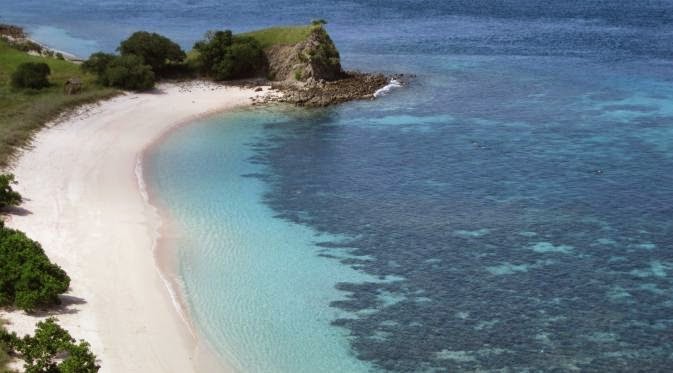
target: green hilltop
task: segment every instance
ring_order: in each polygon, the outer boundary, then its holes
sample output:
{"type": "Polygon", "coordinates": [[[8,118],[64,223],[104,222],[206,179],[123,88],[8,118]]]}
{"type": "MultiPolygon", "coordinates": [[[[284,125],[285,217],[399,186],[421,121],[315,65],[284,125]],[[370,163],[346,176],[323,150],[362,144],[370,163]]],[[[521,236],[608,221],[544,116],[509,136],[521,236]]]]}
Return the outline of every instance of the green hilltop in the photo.
{"type": "Polygon", "coordinates": [[[272,27],[240,34],[242,36],[246,36],[251,37],[257,41],[263,49],[276,45],[293,45],[307,39],[316,26],[310,25],[304,26],[296,26],[276,27],[272,27]]]}
{"type": "Polygon", "coordinates": [[[6,167],[17,147],[25,145],[30,139],[33,133],[45,124],[62,113],[79,105],[92,102],[114,95],[118,91],[100,86],[95,82],[96,78],[92,75],[83,73],[78,65],[69,61],[51,57],[34,56],[13,48],[5,41],[0,38],[0,167],[6,167]],[[51,83],[49,87],[39,90],[15,90],[10,85],[10,75],[21,64],[27,62],[43,62],[49,65],[51,72],[49,79],[51,83]],[[64,83],[71,78],[79,78],[83,84],[82,92],[76,95],[64,95],[63,90],[64,83]]]}

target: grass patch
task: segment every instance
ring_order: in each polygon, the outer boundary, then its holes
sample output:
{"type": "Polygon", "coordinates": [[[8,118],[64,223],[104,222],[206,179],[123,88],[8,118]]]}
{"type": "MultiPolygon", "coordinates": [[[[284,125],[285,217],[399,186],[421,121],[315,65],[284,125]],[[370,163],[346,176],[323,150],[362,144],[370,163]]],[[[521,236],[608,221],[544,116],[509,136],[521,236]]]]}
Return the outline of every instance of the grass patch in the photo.
{"type": "Polygon", "coordinates": [[[251,37],[258,41],[263,49],[276,45],[292,45],[302,41],[308,37],[315,26],[309,25],[307,26],[297,26],[275,27],[249,32],[240,35],[251,37]]]}
{"type": "MultiPolygon", "coordinates": [[[[309,25],[305,26],[295,26],[273,27],[234,35],[239,36],[245,36],[254,38],[260,45],[262,50],[275,45],[293,45],[306,39],[314,28],[320,26],[309,25]]],[[[199,55],[198,51],[193,49],[186,52],[186,62],[189,64],[193,64],[197,59],[199,55]]]]}
{"type": "Polygon", "coordinates": [[[95,81],[95,77],[82,72],[77,64],[68,61],[52,58],[33,56],[12,48],[4,41],[0,39],[0,167],[6,167],[17,150],[28,143],[34,133],[45,124],[63,112],[83,104],[97,101],[115,95],[118,91],[98,85],[95,81]],[[16,90],[10,87],[10,76],[19,64],[26,62],[45,62],[50,66],[51,74],[49,78],[52,86],[39,90],[16,90]],[[81,93],[67,97],[63,92],[63,86],[66,80],[73,77],[79,77],[82,81],[84,86],[81,93]]]}

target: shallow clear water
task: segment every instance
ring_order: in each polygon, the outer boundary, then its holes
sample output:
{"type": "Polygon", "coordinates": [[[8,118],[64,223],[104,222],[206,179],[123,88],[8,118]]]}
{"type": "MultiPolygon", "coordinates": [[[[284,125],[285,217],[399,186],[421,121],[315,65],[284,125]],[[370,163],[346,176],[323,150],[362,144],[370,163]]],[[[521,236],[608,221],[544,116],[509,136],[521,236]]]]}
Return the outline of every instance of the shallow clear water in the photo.
{"type": "Polygon", "coordinates": [[[512,370],[665,371],[673,364],[673,131],[673,7],[668,2],[476,1],[296,2],[274,2],[274,12],[264,12],[263,2],[108,2],[104,3],[53,1],[39,16],[28,17],[38,2],[9,2],[1,20],[65,29],[70,38],[92,40],[101,48],[111,50],[119,39],[140,25],[166,33],[188,47],[205,29],[225,26],[238,30],[324,17],[348,67],[418,74],[411,84],[380,99],[320,110],[270,109],[243,111],[186,127],[172,134],[148,159],[149,182],[177,223],[180,271],[195,318],[219,352],[246,371],[400,371],[512,370]]]}
{"type": "Polygon", "coordinates": [[[348,314],[326,307],[330,301],[344,297],[334,287],[334,281],[372,281],[371,277],[344,266],[335,265],[331,260],[318,256],[305,254],[313,252],[315,242],[337,239],[332,236],[320,235],[305,226],[288,223],[274,217],[275,213],[261,201],[267,187],[253,175],[264,171],[264,167],[249,161],[254,153],[248,142],[264,136],[264,123],[277,120],[274,114],[241,112],[186,127],[173,134],[147,161],[152,188],[159,191],[166,206],[177,218],[175,246],[179,251],[179,272],[191,310],[204,331],[226,357],[244,371],[312,372],[318,367],[324,371],[366,371],[366,364],[352,358],[345,331],[329,325],[331,321],[348,314]]]}

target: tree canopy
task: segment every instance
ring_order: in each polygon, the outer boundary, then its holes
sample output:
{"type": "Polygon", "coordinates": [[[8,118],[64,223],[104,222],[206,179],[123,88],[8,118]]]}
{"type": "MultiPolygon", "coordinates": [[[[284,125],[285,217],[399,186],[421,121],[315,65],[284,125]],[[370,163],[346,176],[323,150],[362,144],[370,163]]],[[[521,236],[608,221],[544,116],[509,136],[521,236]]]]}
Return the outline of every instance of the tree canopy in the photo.
{"type": "Polygon", "coordinates": [[[150,66],[145,64],[142,58],[134,55],[126,55],[115,58],[111,61],[106,69],[102,79],[103,83],[107,85],[124,89],[143,91],[153,88],[155,84],[155,74],[150,66]]]}
{"type": "Polygon", "coordinates": [[[70,279],[62,268],[50,261],[39,243],[28,238],[23,232],[5,227],[4,222],[0,221],[0,306],[14,306],[29,312],[33,311],[39,307],[43,307],[60,303],[58,295],[66,292],[70,284],[70,279]]]}
{"type": "Polygon", "coordinates": [[[159,34],[140,31],[134,33],[127,39],[122,41],[118,49],[121,55],[117,55],[100,52],[94,53],[80,66],[85,71],[97,75],[99,82],[105,85],[124,89],[141,91],[153,88],[157,78],[165,77],[184,68],[183,62],[186,56],[178,44],[159,34]]]}
{"type": "Polygon", "coordinates": [[[40,62],[26,62],[20,64],[11,76],[11,85],[15,88],[26,88],[39,89],[47,87],[50,85],[48,78],[51,72],[48,64],[40,62]]]}
{"type": "Polygon", "coordinates": [[[89,344],[82,340],[78,342],[51,317],[38,323],[33,336],[27,335],[21,338],[14,333],[9,333],[4,330],[0,330],[0,343],[6,345],[10,351],[18,356],[24,363],[25,373],[96,373],[101,368],[96,363],[96,356],[91,352],[89,344]]]}
{"type": "Polygon", "coordinates": [[[151,67],[156,76],[161,76],[168,63],[180,63],[185,59],[186,55],[179,45],[164,36],[155,33],[151,33],[143,31],[139,31],[134,33],[127,39],[121,43],[118,49],[122,56],[133,55],[141,57],[145,63],[151,67]]]}
{"type": "Polygon", "coordinates": [[[252,77],[263,72],[267,65],[266,57],[260,45],[255,39],[245,36],[234,36],[230,30],[223,31],[209,31],[206,35],[204,40],[197,42],[194,46],[194,50],[198,51],[197,61],[197,65],[203,74],[211,77],[216,80],[223,80],[245,78],[252,77]]]}
{"type": "Polygon", "coordinates": [[[115,60],[119,56],[102,52],[96,52],[91,55],[88,60],[84,61],[81,66],[82,70],[96,75],[100,77],[104,76],[105,72],[109,66],[111,62],[115,60]]]}

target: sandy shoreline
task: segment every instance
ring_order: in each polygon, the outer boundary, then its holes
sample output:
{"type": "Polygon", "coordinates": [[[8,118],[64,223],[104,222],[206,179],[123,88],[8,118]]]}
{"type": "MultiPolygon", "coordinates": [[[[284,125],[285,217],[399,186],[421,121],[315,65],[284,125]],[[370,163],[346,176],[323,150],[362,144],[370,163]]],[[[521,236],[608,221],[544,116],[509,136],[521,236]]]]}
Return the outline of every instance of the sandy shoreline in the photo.
{"type": "Polygon", "coordinates": [[[22,334],[32,332],[37,320],[53,315],[77,338],[83,338],[90,342],[102,365],[101,372],[186,372],[233,371],[214,358],[205,343],[196,337],[175,307],[177,301],[167,290],[167,280],[158,269],[153,251],[158,239],[161,221],[142,186],[142,172],[139,161],[146,150],[172,128],[204,116],[251,103],[250,97],[266,94],[249,89],[226,87],[204,82],[180,84],[161,84],[154,93],[128,94],[103,102],[37,134],[31,149],[23,153],[12,170],[20,183],[16,189],[24,196],[23,213],[9,217],[7,225],[24,231],[30,237],[40,242],[51,259],[65,269],[72,279],[71,290],[64,298],[63,306],[48,315],[29,316],[21,312],[0,312],[0,317],[9,320],[8,329],[22,334]]]}

